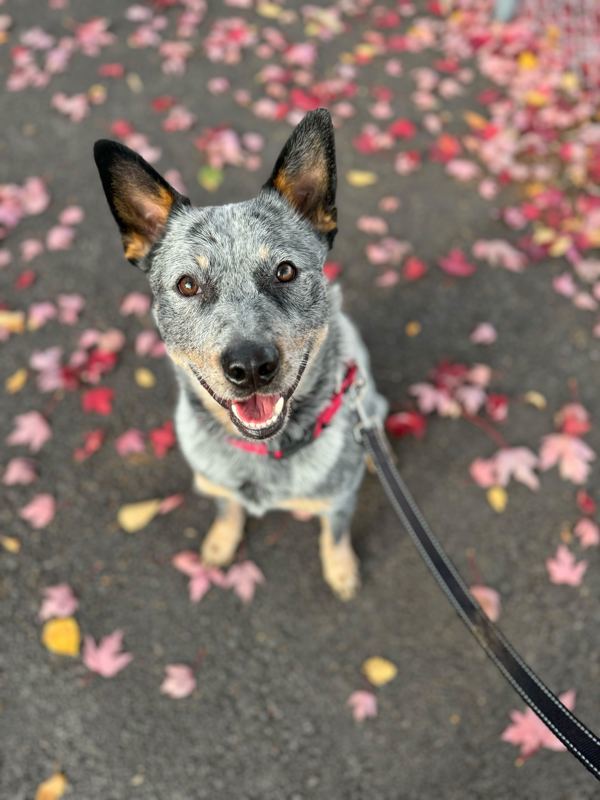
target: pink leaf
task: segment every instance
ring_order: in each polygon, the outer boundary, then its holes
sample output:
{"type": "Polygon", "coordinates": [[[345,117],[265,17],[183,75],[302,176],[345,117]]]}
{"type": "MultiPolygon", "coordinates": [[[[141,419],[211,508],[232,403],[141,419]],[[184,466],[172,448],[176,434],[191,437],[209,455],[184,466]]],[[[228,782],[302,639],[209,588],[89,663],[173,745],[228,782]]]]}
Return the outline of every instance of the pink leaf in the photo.
{"type": "Polygon", "coordinates": [[[34,462],[26,458],[17,457],[10,460],[7,465],[3,475],[2,482],[6,485],[27,485],[36,480],[37,476],[34,462]]]}
{"type": "Polygon", "coordinates": [[[251,561],[247,560],[238,564],[234,564],[227,573],[225,587],[232,588],[239,598],[245,603],[249,603],[253,598],[255,591],[257,585],[265,581],[264,575],[258,567],[251,561]]]}
{"type": "Polygon", "coordinates": [[[52,495],[45,493],[39,493],[30,502],[19,511],[19,516],[28,522],[34,529],[40,529],[45,527],[51,522],[54,517],[56,508],[56,502],[52,495]]]}
{"type": "Polygon", "coordinates": [[[564,545],[559,545],[554,558],[550,558],[546,560],[546,564],[550,579],[550,581],[556,584],[565,584],[573,586],[579,586],[587,569],[587,561],[576,562],[575,557],[571,551],[564,545]]]}
{"type": "Polygon", "coordinates": [[[532,490],[537,490],[539,487],[539,481],[537,476],[533,471],[538,464],[538,460],[535,454],[527,448],[521,447],[514,448],[503,448],[496,453],[495,460],[497,482],[502,486],[507,486],[511,477],[527,486],[532,490]]]}
{"type": "Polygon", "coordinates": [[[83,652],[83,662],[88,669],[107,678],[113,677],[130,663],[133,658],[132,654],[121,651],[123,635],[123,630],[116,630],[112,634],[105,636],[97,645],[91,636],[85,636],[83,652]]]}
{"type": "Polygon", "coordinates": [[[55,617],[69,617],[75,613],[79,605],[78,601],[69,585],[64,583],[53,586],[47,587],[43,589],[44,598],[39,613],[39,619],[43,621],[55,617]]]}
{"type": "Polygon", "coordinates": [[[472,180],[480,175],[480,170],[479,166],[470,160],[457,158],[449,161],[446,165],[446,172],[452,177],[462,182],[466,182],[472,180]]]}
{"type": "Polygon", "coordinates": [[[600,544],[600,530],[596,522],[586,518],[583,518],[579,520],[574,529],[574,533],[578,537],[583,548],[587,548],[591,546],[595,546],[600,544]]]}
{"type": "Polygon", "coordinates": [[[115,442],[115,446],[120,456],[124,457],[131,454],[142,453],[145,449],[144,434],[137,429],[130,429],[117,438],[115,442]]]}
{"type": "Polygon", "coordinates": [[[477,325],[470,335],[470,339],[473,343],[483,345],[489,345],[494,343],[497,339],[497,334],[496,330],[492,324],[487,322],[482,322],[477,325]]]}
{"type": "Polygon", "coordinates": [[[192,551],[183,551],[173,556],[172,563],[175,568],[187,575],[190,579],[188,586],[190,600],[194,603],[199,602],[213,585],[224,587],[226,584],[226,577],[220,569],[205,566],[200,560],[198,554],[192,551]]]}
{"type": "MultiPolygon", "coordinates": [[[[530,708],[526,708],[524,712],[514,710],[510,712],[512,722],[503,732],[501,737],[504,741],[520,747],[520,757],[527,758],[543,747],[555,751],[565,751],[565,747],[530,708]]],[[[575,705],[575,690],[570,690],[560,695],[560,700],[569,710],[573,710],[575,705]]]]}
{"type": "Polygon", "coordinates": [[[74,205],[66,208],[60,213],[59,220],[60,224],[64,226],[72,226],[81,223],[84,217],[84,210],[79,206],[74,205]]]}
{"type": "Polygon", "coordinates": [[[462,250],[455,248],[445,257],[439,259],[438,264],[443,271],[452,276],[457,277],[470,277],[476,270],[476,266],[470,263],[462,250]]]}
{"type": "Polygon", "coordinates": [[[351,707],[354,720],[360,722],[368,718],[376,717],[378,712],[376,695],[369,691],[359,690],[352,693],[348,699],[347,704],[351,707]]]}
{"type": "Polygon", "coordinates": [[[139,292],[132,292],[125,296],[121,302],[120,311],[122,315],[130,315],[143,316],[149,312],[151,301],[149,295],[139,292]]]}
{"type": "Polygon", "coordinates": [[[595,454],[587,444],[577,437],[565,434],[550,434],[543,439],[540,451],[540,468],[545,471],[558,464],[561,477],[576,484],[583,484],[587,479],[590,467],[590,462],[595,459],[595,454]]]}
{"type": "Polygon", "coordinates": [[[493,589],[484,585],[474,585],[470,587],[470,592],[482,608],[484,612],[492,622],[496,622],[499,618],[501,609],[500,595],[493,589]]]}
{"type": "Polygon", "coordinates": [[[53,251],[62,250],[66,250],[71,247],[75,232],[73,228],[63,225],[59,225],[50,229],[46,238],[46,245],[49,250],[53,251]]]}
{"type": "Polygon", "coordinates": [[[9,445],[27,445],[32,453],[39,451],[52,435],[51,429],[43,416],[36,410],[15,416],[15,427],[12,433],[8,436],[6,440],[9,445]]]}
{"type": "Polygon", "coordinates": [[[166,676],[160,688],[161,693],[175,699],[185,698],[193,692],[196,687],[196,680],[193,671],[189,666],[182,664],[170,664],[165,667],[166,676]]]}
{"type": "Polygon", "coordinates": [[[491,240],[479,240],[475,242],[472,248],[472,252],[475,258],[487,261],[492,266],[499,266],[514,272],[519,272],[523,270],[526,264],[526,256],[509,243],[505,241],[497,239],[491,240]]]}

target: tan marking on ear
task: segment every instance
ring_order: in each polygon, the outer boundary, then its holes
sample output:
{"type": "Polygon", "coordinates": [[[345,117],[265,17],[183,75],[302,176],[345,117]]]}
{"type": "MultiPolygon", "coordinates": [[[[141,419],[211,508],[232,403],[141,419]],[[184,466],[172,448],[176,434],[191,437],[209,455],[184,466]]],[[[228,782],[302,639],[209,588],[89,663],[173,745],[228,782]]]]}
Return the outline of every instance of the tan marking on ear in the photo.
{"type": "Polygon", "coordinates": [[[173,205],[174,200],[170,192],[162,186],[157,186],[150,192],[145,192],[138,190],[128,190],[124,195],[114,194],[114,205],[119,215],[126,228],[123,233],[123,241],[126,259],[139,260],[147,254],[164,229],[173,205]]]}
{"type": "Polygon", "coordinates": [[[334,593],[342,600],[347,601],[354,597],[360,586],[359,563],[352,547],[349,534],[344,534],[340,540],[336,542],[331,527],[330,519],[324,515],[321,519],[320,552],[322,569],[324,578],[334,593]]]}
{"type": "Polygon", "coordinates": [[[327,184],[327,175],[325,163],[321,164],[317,162],[310,172],[305,170],[299,175],[295,176],[287,174],[285,170],[281,170],[275,178],[273,183],[278,192],[283,195],[294,208],[309,219],[315,228],[323,233],[329,233],[337,228],[337,223],[335,211],[327,210],[320,204],[308,209],[304,208],[303,203],[307,189],[315,196],[324,196],[327,184]]]}
{"type": "Polygon", "coordinates": [[[264,259],[262,260],[267,260],[269,259],[271,254],[269,248],[265,245],[264,244],[259,246],[258,253],[259,258],[264,259]]]}
{"type": "Polygon", "coordinates": [[[243,536],[245,516],[242,506],[237,501],[229,501],[223,512],[219,514],[211,526],[203,542],[201,549],[201,560],[207,565],[220,567],[228,565],[233,559],[238,546],[243,536]]]}
{"type": "Polygon", "coordinates": [[[280,502],[277,507],[283,510],[309,515],[316,515],[323,514],[329,510],[332,502],[328,499],[310,498],[289,498],[280,502]]]}
{"type": "Polygon", "coordinates": [[[129,260],[139,260],[146,256],[151,247],[151,244],[146,238],[139,234],[134,232],[131,232],[124,235],[123,239],[125,258],[129,260]]]}
{"type": "Polygon", "coordinates": [[[196,255],[196,260],[199,266],[203,269],[204,269],[208,268],[209,264],[209,260],[207,256],[205,255],[198,255],[197,257],[196,255]]]}

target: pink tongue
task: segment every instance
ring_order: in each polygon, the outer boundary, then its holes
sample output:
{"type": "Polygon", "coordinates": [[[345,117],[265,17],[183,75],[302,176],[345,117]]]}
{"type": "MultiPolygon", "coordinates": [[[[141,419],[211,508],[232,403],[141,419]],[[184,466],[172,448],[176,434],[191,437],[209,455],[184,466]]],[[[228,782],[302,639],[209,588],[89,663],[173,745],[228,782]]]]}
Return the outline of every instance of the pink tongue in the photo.
{"type": "Polygon", "coordinates": [[[236,410],[239,417],[246,422],[259,423],[266,422],[273,414],[274,407],[279,399],[280,395],[274,395],[268,396],[255,394],[246,400],[236,402],[236,410]]]}

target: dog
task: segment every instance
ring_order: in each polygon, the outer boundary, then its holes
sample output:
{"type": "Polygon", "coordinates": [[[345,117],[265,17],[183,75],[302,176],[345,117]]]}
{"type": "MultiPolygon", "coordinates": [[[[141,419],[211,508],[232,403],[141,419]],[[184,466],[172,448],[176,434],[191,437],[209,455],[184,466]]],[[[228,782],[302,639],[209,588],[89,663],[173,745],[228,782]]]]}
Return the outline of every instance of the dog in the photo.
{"type": "Polygon", "coordinates": [[[180,390],[174,421],[180,447],[194,474],[197,491],[216,499],[217,514],[202,544],[201,558],[207,565],[224,566],[231,562],[242,538],[246,515],[261,516],[274,508],[320,518],[320,554],[324,578],[338,598],[350,600],[360,586],[359,566],[351,543],[350,524],[365,467],[365,452],[355,436],[356,419],[349,396],[360,380],[363,406],[369,416],[382,423],[387,407],[372,381],[367,350],[353,324],[341,310],[341,288],[328,282],[322,269],[337,232],[335,147],[332,120],[326,108],[309,112],[294,130],[277,159],[271,176],[253,199],[221,206],[194,207],[135,152],[119,143],[101,139],[94,145],[94,156],[108,204],[121,234],[126,259],[147,273],[153,296],[153,315],[174,367],[180,390]]]}

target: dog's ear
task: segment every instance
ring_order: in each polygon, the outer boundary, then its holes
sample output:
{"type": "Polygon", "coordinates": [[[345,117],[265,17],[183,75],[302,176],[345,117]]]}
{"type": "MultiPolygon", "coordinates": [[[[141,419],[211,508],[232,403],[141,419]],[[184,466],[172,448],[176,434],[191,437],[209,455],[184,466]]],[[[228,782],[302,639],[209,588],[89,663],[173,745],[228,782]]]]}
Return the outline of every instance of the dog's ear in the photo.
{"type": "Polygon", "coordinates": [[[131,263],[144,268],[144,259],[154,244],[159,241],[166,227],[169,216],[175,208],[189,204],[189,200],[181,195],[172,187],[139,155],[122,144],[108,140],[98,140],[94,146],[94,157],[110,209],[121,233],[125,256],[131,263]]]}
{"type": "Polygon", "coordinates": [[[315,229],[326,237],[330,247],[337,231],[337,212],[335,207],[336,179],[336,168],[334,134],[331,117],[328,109],[320,108],[307,114],[297,126],[286,143],[278,158],[271,176],[263,188],[276,190],[280,194],[299,212],[311,222],[315,229]]]}

